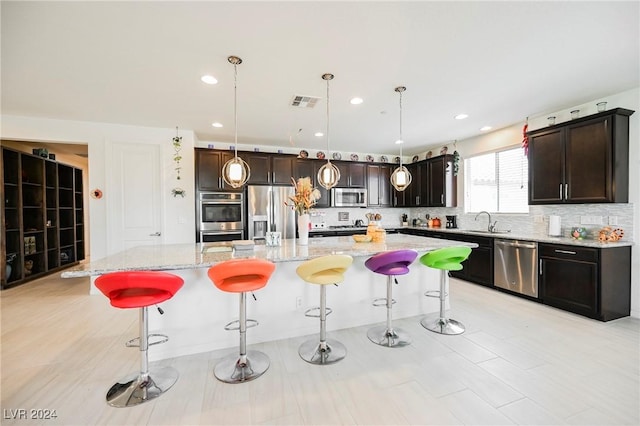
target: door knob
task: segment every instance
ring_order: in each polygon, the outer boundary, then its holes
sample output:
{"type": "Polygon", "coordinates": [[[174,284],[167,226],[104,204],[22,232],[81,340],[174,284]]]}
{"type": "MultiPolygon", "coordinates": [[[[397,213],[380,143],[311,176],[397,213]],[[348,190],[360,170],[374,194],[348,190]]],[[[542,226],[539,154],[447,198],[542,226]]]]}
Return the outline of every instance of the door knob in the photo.
{"type": "Polygon", "coordinates": [[[149,234],[149,236],[161,236],[161,232],[156,232],[152,234],[149,234]]]}

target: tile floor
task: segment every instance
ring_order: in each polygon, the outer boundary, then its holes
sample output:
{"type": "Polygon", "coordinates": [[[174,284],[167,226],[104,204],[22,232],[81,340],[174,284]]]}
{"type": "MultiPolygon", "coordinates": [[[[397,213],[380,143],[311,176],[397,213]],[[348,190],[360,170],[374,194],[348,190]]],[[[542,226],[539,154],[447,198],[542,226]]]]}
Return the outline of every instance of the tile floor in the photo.
{"type": "Polygon", "coordinates": [[[88,296],[88,279],[59,279],[54,275],[0,293],[2,313],[1,384],[2,424],[118,425],[335,424],[392,425],[413,424],[634,425],[640,424],[640,319],[628,318],[602,323],[461,281],[451,280],[452,308],[450,315],[466,324],[468,330],[460,336],[442,336],[421,328],[418,316],[394,321],[396,325],[409,331],[414,339],[412,346],[397,349],[383,348],[368,342],[365,327],[334,331],[329,334],[347,345],[348,355],[341,363],[320,367],[307,364],[298,357],[297,347],[305,338],[289,339],[249,346],[264,351],[271,357],[271,368],[258,380],[240,385],[223,384],[214,379],[212,370],[218,359],[237,348],[160,361],[179,370],[181,376],[176,385],[160,398],[134,408],[120,409],[109,407],[104,401],[105,391],[118,379],[138,369],[138,353],[122,344],[137,334],[138,312],[111,308],[103,296],[88,296]],[[30,409],[55,410],[57,418],[45,421],[31,418],[30,409]],[[27,419],[15,419],[19,409],[26,409],[27,419]]]}

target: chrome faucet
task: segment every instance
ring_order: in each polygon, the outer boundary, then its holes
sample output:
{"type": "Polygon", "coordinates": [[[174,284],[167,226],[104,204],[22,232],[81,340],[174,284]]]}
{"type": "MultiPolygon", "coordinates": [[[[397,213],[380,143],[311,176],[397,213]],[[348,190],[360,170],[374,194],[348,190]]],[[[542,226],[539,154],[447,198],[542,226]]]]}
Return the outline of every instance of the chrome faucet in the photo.
{"type": "Polygon", "coordinates": [[[490,213],[486,211],[480,211],[476,216],[474,220],[476,220],[477,221],[479,216],[484,213],[485,214],[488,216],[488,226],[487,231],[490,232],[495,232],[497,221],[493,222],[492,221],[490,213]]]}

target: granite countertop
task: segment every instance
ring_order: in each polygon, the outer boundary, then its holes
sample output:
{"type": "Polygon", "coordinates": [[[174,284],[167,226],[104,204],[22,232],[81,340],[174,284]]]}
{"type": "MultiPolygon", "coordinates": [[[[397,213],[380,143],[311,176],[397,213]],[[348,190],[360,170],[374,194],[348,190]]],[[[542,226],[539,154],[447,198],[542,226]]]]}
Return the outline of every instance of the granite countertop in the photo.
{"type": "Polygon", "coordinates": [[[385,243],[355,243],[351,237],[342,237],[310,238],[307,246],[298,245],[296,239],[283,240],[281,246],[271,247],[263,245],[255,245],[253,250],[231,250],[231,243],[179,244],[135,247],[113,255],[68,269],[61,274],[62,278],[70,278],[88,276],[95,276],[117,271],[138,270],[173,270],[205,268],[226,260],[242,258],[260,258],[275,262],[302,261],[330,254],[346,254],[355,257],[367,257],[382,252],[403,249],[412,249],[422,253],[454,245],[464,245],[477,248],[477,244],[401,234],[387,235],[385,243]]]}
{"type": "Polygon", "coordinates": [[[580,240],[567,237],[554,237],[546,235],[530,234],[517,231],[500,231],[496,233],[488,233],[481,229],[473,230],[468,229],[436,228],[419,227],[409,226],[411,227],[393,228],[394,229],[411,229],[432,231],[436,232],[488,237],[498,239],[504,239],[532,241],[546,243],[569,245],[597,248],[611,248],[627,246],[633,246],[633,241],[629,240],[623,240],[615,242],[603,242],[593,239],[584,239],[580,240]]]}
{"type": "MultiPolygon", "coordinates": [[[[567,237],[554,237],[546,235],[533,234],[516,231],[500,231],[496,233],[489,233],[482,229],[438,228],[429,228],[425,226],[407,226],[389,227],[385,227],[386,230],[401,230],[403,229],[429,231],[435,232],[487,237],[498,239],[522,240],[539,242],[597,248],[611,248],[627,246],[634,246],[633,241],[626,239],[615,242],[601,242],[595,239],[585,239],[579,240],[567,237]]],[[[353,227],[349,227],[317,229],[311,230],[311,232],[320,233],[328,231],[351,231],[354,233],[366,233],[367,227],[353,227]]]]}

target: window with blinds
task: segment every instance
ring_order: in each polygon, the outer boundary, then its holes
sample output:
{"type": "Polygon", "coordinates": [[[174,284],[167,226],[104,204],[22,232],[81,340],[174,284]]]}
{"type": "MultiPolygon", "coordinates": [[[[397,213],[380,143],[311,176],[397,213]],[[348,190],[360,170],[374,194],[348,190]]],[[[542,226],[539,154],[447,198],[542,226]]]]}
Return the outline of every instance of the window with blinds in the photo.
{"type": "Polygon", "coordinates": [[[485,210],[494,213],[528,213],[529,209],[528,202],[528,163],[522,149],[518,147],[498,152],[476,156],[464,160],[465,180],[465,211],[471,213],[485,210]]]}

